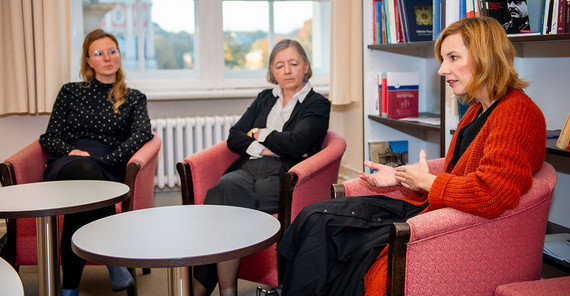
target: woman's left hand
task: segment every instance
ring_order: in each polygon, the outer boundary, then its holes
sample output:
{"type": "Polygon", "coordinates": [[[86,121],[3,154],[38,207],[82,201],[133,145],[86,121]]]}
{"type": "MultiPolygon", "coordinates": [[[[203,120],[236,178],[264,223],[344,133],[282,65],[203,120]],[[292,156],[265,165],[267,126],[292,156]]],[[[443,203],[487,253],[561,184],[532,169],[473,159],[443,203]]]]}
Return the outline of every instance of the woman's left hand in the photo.
{"type": "Polygon", "coordinates": [[[403,186],[409,189],[416,191],[424,190],[429,191],[436,177],[435,175],[429,173],[429,168],[427,163],[426,152],[423,150],[421,150],[419,156],[419,163],[414,165],[409,165],[397,167],[395,172],[396,180],[403,186]]]}

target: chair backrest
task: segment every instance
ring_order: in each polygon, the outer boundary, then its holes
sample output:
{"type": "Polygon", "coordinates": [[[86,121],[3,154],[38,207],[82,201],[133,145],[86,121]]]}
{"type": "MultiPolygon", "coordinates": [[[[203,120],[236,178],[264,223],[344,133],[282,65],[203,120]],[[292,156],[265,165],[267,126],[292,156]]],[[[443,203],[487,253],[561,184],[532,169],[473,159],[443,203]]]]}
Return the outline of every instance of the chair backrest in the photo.
{"type": "Polygon", "coordinates": [[[178,162],[177,167],[181,180],[181,187],[183,204],[203,204],[207,190],[214,186],[232,162],[239,158],[239,154],[230,150],[227,146],[227,141],[223,141],[210,147],[186,157],[183,162],[178,162]]]}
{"type": "Polygon", "coordinates": [[[432,291],[439,295],[492,295],[496,287],[505,283],[538,279],[540,275],[544,239],[551,199],[557,179],[556,171],[550,164],[544,163],[542,167],[533,177],[533,184],[530,190],[521,197],[519,205],[505,211],[499,218],[489,219],[469,214],[450,208],[444,208],[413,217],[407,221],[410,227],[410,239],[407,245],[405,276],[405,295],[424,295],[426,291],[432,291]]]}

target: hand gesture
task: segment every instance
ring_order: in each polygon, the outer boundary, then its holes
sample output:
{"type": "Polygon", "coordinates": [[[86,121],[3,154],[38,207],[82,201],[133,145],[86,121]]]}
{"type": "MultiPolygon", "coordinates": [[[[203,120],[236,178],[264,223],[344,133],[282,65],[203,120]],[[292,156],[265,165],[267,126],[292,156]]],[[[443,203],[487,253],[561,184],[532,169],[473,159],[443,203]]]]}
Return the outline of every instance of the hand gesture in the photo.
{"type": "Polygon", "coordinates": [[[419,156],[419,164],[409,165],[403,166],[396,168],[395,176],[397,181],[403,186],[409,189],[416,191],[424,190],[429,191],[434,181],[436,176],[429,173],[429,168],[427,163],[426,152],[423,150],[421,150],[419,156]]]}
{"type": "Polygon", "coordinates": [[[395,177],[395,168],[385,165],[375,163],[371,161],[365,161],[364,165],[372,169],[376,169],[378,171],[370,175],[369,173],[359,172],[359,177],[363,180],[369,183],[370,185],[378,187],[385,187],[394,186],[399,184],[395,177]]]}

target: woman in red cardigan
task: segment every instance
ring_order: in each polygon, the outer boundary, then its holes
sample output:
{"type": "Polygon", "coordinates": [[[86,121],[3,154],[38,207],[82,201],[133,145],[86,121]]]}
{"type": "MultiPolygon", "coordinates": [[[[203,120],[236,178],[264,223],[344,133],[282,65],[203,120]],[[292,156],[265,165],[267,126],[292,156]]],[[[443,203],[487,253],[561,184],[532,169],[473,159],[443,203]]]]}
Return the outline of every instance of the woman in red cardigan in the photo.
{"type": "Polygon", "coordinates": [[[375,186],[402,185],[417,192],[414,196],[401,200],[378,196],[346,197],[308,206],[300,213],[286,232],[277,250],[288,260],[281,295],[384,295],[386,284],[386,266],[389,225],[428,211],[444,207],[451,207],[472,214],[490,218],[498,217],[507,209],[517,205],[521,195],[527,192],[532,184],[532,175],[539,170],[544,160],[546,131],[545,119],[541,111],[521,89],[529,84],[519,78],[513,64],[515,52],[502,26],[493,18],[481,17],[461,19],[443,30],[435,44],[435,54],[441,64],[438,74],[444,76],[453,93],[471,106],[459,124],[446,156],[443,172],[435,175],[429,173],[425,151],[420,152],[420,163],[393,168],[368,162],[364,164],[379,171],[373,174],[361,173],[360,177],[375,186]]]}

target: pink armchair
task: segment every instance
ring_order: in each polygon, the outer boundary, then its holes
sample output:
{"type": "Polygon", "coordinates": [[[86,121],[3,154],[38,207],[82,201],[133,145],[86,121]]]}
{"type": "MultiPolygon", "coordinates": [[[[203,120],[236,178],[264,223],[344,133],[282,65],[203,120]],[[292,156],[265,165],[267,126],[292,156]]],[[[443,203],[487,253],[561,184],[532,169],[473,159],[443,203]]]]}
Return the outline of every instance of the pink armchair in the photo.
{"type": "MultiPolygon", "coordinates": [[[[488,219],[466,213],[450,208],[443,208],[411,218],[405,223],[395,223],[392,227],[389,246],[387,295],[493,295],[496,287],[506,283],[539,279],[541,267],[542,251],[551,198],[557,179],[556,172],[550,164],[544,163],[540,171],[534,175],[534,182],[530,191],[523,195],[518,206],[507,210],[498,218],[488,219]]],[[[374,188],[358,178],[332,186],[333,197],[381,194],[396,198],[408,195],[410,191],[400,186],[384,188],[374,188]]],[[[442,171],[444,159],[429,160],[430,172],[435,173],[442,171]]]]}
{"type": "Polygon", "coordinates": [[[545,296],[564,296],[570,294],[570,276],[566,276],[562,277],[559,277],[542,280],[528,281],[504,284],[497,287],[494,294],[496,296],[534,296],[538,295],[545,296]]]}
{"type": "MultiPolygon", "coordinates": [[[[118,213],[135,209],[149,208],[154,206],[154,177],[158,155],[161,145],[161,140],[155,133],[153,139],[148,142],[132,156],[127,165],[125,180],[130,189],[128,198],[115,206],[118,213]]],[[[49,156],[41,147],[37,140],[9,158],[4,162],[0,164],[0,174],[3,186],[43,181],[43,174],[46,162],[49,156]]],[[[34,218],[24,218],[20,219],[8,219],[7,227],[8,243],[6,250],[6,260],[14,266],[27,265],[37,265],[37,258],[36,223],[34,218]]],[[[59,235],[60,237],[63,224],[63,216],[59,216],[59,235]]],[[[144,269],[144,273],[148,273],[151,269],[144,269]]]]}
{"type": "MultiPolygon", "coordinates": [[[[281,224],[281,233],[285,230],[303,207],[309,204],[330,199],[329,189],[332,184],[337,182],[340,162],[346,148],[346,142],[341,136],[329,130],[323,143],[321,151],[291,168],[284,176],[281,186],[279,212],[276,216],[281,224]]],[[[183,204],[203,204],[207,190],[215,185],[226,169],[239,155],[228,149],[225,141],[200,152],[193,154],[177,164],[177,168],[181,179],[181,185],[183,204]]],[[[242,260],[239,277],[248,280],[273,286],[277,286],[283,273],[283,262],[278,263],[277,253],[275,252],[276,244],[269,248],[246,257],[242,260]]]]}

